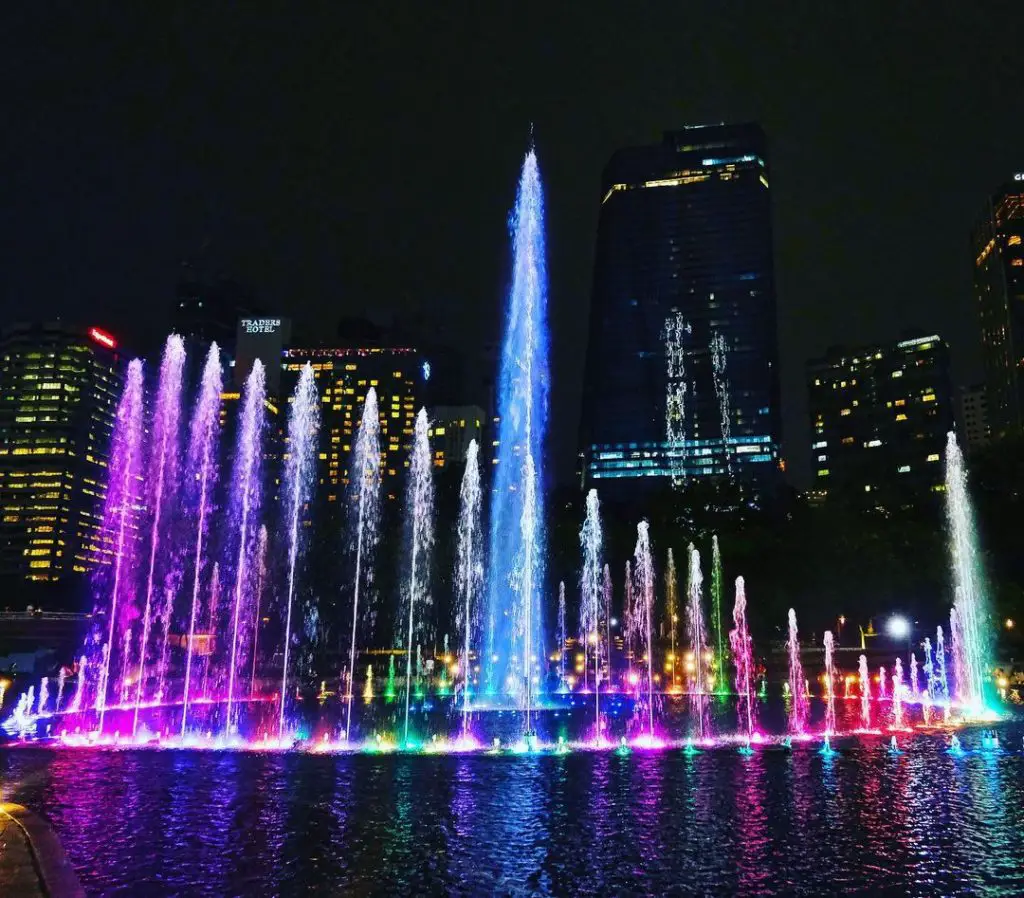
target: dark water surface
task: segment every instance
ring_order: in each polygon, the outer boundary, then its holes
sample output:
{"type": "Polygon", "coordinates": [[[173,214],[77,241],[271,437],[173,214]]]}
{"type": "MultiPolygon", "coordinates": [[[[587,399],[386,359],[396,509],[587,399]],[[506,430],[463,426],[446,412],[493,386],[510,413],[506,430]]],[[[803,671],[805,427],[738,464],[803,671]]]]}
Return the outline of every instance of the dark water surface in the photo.
{"type": "Polygon", "coordinates": [[[1020,725],[1001,726],[1002,750],[981,751],[979,730],[961,734],[967,754],[952,757],[942,735],[903,738],[903,754],[890,754],[886,737],[839,741],[837,755],[825,758],[812,746],[764,749],[747,758],[727,747],[689,756],[679,750],[628,754],[575,752],[565,756],[332,756],[163,751],[88,751],[12,748],[0,751],[2,798],[23,803],[51,819],[88,894],[146,896],[316,895],[749,894],[1024,894],[1024,757],[1020,725]]]}

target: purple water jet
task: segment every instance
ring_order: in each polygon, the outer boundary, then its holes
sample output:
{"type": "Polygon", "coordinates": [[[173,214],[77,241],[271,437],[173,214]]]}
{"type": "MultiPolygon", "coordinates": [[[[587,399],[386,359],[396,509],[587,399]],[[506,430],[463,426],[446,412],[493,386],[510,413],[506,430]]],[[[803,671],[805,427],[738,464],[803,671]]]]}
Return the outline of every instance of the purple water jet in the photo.
{"type": "MultiPolygon", "coordinates": [[[[237,731],[235,689],[238,668],[243,662],[248,616],[245,612],[251,601],[251,567],[258,540],[258,524],[262,495],[262,476],[261,465],[263,432],[265,428],[265,371],[261,360],[255,359],[246,381],[242,399],[241,418],[238,428],[232,488],[232,520],[237,523],[237,553],[235,563],[232,609],[231,641],[224,734],[229,736],[237,731]]],[[[297,450],[289,429],[289,456],[297,450]]],[[[293,399],[292,414],[298,400],[293,399]]],[[[287,638],[284,652],[287,657],[287,638]]],[[[300,376],[300,387],[304,379],[300,376]]]]}
{"type": "Polygon", "coordinates": [[[637,540],[634,553],[635,577],[635,610],[632,621],[640,638],[645,639],[646,661],[648,736],[654,739],[654,710],[652,625],[654,594],[654,570],[649,537],[649,525],[647,521],[641,521],[637,526],[637,540]]]}
{"type": "Polygon", "coordinates": [[[289,410],[288,429],[288,453],[285,466],[284,489],[287,505],[288,565],[283,655],[278,728],[278,740],[283,742],[284,734],[290,646],[292,639],[292,620],[296,581],[296,567],[301,548],[299,521],[302,510],[311,497],[319,430],[319,405],[312,366],[307,363],[301,370],[289,410]]]}
{"type": "Polygon", "coordinates": [[[125,384],[116,414],[109,469],[111,474],[107,489],[101,540],[106,548],[112,551],[113,576],[107,613],[109,617],[108,634],[101,661],[100,688],[97,695],[96,706],[99,713],[98,732],[103,734],[111,667],[117,636],[129,633],[132,616],[126,609],[134,594],[134,579],[137,551],[137,521],[140,502],[143,426],[143,377],[142,362],[136,358],[129,364],[125,384]]]}
{"type": "Polygon", "coordinates": [[[866,655],[859,655],[859,664],[858,669],[860,689],[860,697],[862,720],[862,726],[864,730],[871,730],[871,694],[870,677],[866,655]]]}
{"type": "Polygon", "coordinates": [[[836,730],[835,694],[834,683],[834,639],[831,631],[825,631],[823,640],[824,644],[825,685],[826,701],[825,736],[835,735],[836,730]]]}
{"type": "Polygon", "coordinates": [[[143,701],[146,676],[146,663],[151,631],[151,612],[161,535],[169,528],[169,515],[164,503],[165,495],[174,496],[177,490],[181,397],[186,351],[181,337],[172,334],[166,342],[160,369],[157,399],[153,416],[148,477],[147,484],[151,490],[149,500],[151,509],[148,564],[134,711],[132,725],[132,737],[137,733],[140,709],[143,701]]]}
{"type": "Polygon", "coordinates": [[[186,459],[186,500],[193,513],[195,548],[193,556],[193,577],[182,701],[181,738],[186,738],[193,663],[195,652],[195,635],[200,605],[200,590],[205,562],[206,540],[217,474],[216,460],[220,427],[218,419],[222,386],[222,371],[219,348],[214,342],[208,351],[191,421],[189,443],[186,459]]]}
{"type": "Polygon", "coordinates": [[[740,727],[749,741],[755,737],[755,715],[753,673],[753,646],[747,623],[746,608],[747,604],[744,577],[737,577],[735,583],[735,599],[733,611],[734,628],[729,632],[729,641],[735,669],[735,686],[737,694],[737,714],[740,727]]]}

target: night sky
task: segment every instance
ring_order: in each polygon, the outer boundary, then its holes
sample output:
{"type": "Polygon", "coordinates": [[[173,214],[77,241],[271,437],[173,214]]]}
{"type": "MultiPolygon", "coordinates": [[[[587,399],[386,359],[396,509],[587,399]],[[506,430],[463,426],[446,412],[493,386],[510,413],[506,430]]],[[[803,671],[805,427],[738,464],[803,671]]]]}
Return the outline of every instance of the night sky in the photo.
{"type": "Polygon", "coordinates": [[[892,339],[912,325],[941,332],[952,344],[958,381],[980,376],[971,293],[970,227],[988,192],[1024,166],[1024,4],[1019,2],[676,3],[373,3],[7,4],[0,18],[4,122],[0,182],[0,321],[61,317],[108,326],[141,352],[151,352],[167,329],[180,259],[205,254],[206,264],[255,287],[267,309],[293,317],[297,333],[325,333],[344,314],[440,318],[468,345],[498,339],[499,305],[508,277],[506,221],[532,122],[547,188],[553,369],[552,450],[563,477],[573,466],[601,169],[615,147],[659,141],[662,130],[708,121],[758,120],[770,137],[786,450],[799,476],[808,467],[803,362],[832,344],[892,339]]]}

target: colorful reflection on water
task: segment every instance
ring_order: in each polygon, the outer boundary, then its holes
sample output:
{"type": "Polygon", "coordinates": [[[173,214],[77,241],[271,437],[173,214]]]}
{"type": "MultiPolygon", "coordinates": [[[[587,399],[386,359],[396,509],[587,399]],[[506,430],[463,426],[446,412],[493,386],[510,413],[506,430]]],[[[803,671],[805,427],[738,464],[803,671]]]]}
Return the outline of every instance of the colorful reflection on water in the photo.
{"type": "Polygon", "coordinates": [[[1024,756],[1019,725],[1000,726],[1000,747],[983,746],[983,730],[960,731],[961,754],[935,734],[907,734],[894,754],[887,736],[837,740],[834,754],[823,754],[817,744],[758,746],[748,755],[733,748],[503,756],[310,755],[168,751],[59,752],[31,747],[0,751],[2,797],[24,803],[50,817],[88,892],[148,895],[450,894],[829,894],[857,889],[916,894],[1022,893],[1024,881],[1019,849],[1024,817],[1024,756]]]}

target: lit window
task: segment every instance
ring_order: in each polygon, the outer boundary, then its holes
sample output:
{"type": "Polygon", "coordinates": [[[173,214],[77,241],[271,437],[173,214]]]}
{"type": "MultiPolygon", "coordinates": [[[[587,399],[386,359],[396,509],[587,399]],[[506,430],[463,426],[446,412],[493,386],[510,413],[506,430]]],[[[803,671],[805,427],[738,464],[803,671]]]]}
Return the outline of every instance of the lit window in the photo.
{"type": "Polygon", "coordinates": [[[829,469],[819,469],[816,474],[820,477],[824,477],[829,475],[829,469]]]}
{"type": "Polygon", "coordinates": [[[851,410],[848,408],[846,408],[841,410],[840,415],[843,416],[848,416],[851,414],[851,410]]]}
{"type": "Polygon", "coordinates": [[[896,378],[901,377],[903,376],[903,372],[902,370],[892,371],[892,378],[896,378]]]}
{"type": "Polygon", "coordinates": [[[936,462],[940,460],[939,454],[935,453],[928,455],[926,460],[929,462],[936,462]]]}
{"type": "Polygon", "coordinates": [[[896,421],[903,421],[907,420],[907,415],[903,413],[901,413],[896,415],[896,421]]]}
{"type": "Polygon", "coordinates": [[[903,465],[898,468],[898,473],[908,473],[911,469],[909,465],[903,465]]]}
{"type": "Polygon", "coordinates": [[[928,402],[935,401],[936,397],[934,393],[929,393],[922,396],[922,402],[928,402]]]}

